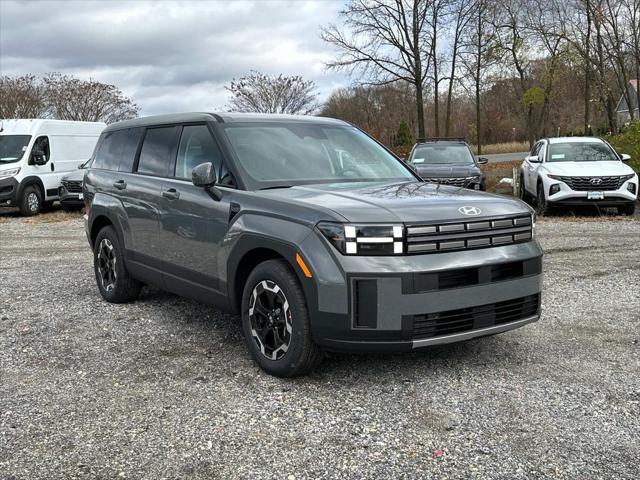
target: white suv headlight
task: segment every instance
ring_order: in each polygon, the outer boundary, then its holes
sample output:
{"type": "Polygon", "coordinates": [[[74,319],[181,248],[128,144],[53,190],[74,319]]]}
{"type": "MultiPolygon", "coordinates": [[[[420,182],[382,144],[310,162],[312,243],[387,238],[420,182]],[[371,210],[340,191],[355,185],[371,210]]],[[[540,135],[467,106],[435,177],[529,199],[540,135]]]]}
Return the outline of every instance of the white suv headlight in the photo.
{"type": "Polygon", "coordinates": [[[16,175],[20,172],[20,167],[16,168],[0,171],[0,179],[2,179],[12,177],[16,175]]]}

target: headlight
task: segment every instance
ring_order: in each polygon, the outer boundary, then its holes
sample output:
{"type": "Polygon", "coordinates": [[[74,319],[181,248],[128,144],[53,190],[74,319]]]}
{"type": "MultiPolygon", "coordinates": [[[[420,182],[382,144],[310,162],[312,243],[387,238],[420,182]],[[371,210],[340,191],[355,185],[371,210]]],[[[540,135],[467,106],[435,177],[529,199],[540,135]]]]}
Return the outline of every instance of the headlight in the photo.
{"type": "Polygon", "coordinates": [[[326,222],[321,222],[317,224],[318,229],[341,254],[348,255],[392,255],[403,254],[403,243],[404,229],[402,225],[398,224],[393,225],[389,224],[380,225],[364,224],[345,224],[326,222]]]}
{"type": "Polygon", "coordinates": [[[552,179],[562,181],[563,176],[553,175],[547,174],[547,177],[552,179]]]}
{"type": "Polygon", "coordinates": [[[532,228],[531,232],[532,234],[532,239],[534,239],[536,235],[536,214],[535,212],[531,214],[532,228]]]}
{"type": "Polygon", "coordinates": [[[15,168],[7,170],[1,171],[0,172],[0,178],[7,178],[12,177],[16,175],[20,172],[20,168],[15,168]]]}

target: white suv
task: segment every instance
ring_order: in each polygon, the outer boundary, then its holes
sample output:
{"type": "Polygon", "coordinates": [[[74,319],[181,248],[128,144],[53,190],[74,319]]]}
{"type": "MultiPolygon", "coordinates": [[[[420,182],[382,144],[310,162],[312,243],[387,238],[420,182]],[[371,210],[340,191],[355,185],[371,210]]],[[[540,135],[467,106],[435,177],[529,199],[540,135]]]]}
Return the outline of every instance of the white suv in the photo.
{"type": "Polygon", "coordinates": [[[521,166],[520,191],[522,200],[535,199],[537,214],[544,214],[551,206],[576,206],[593,205],[604,208],[609,207],[617,207],[619,213],[630,215],[634,214],[638,191],[638,176],[629,166],[623,164],[631,158],[626,154],[618,155],[608,143],[599,138],[583,137],[560,137],[540,140],[534,146],[529,156],[525,158],[521,166]]]}

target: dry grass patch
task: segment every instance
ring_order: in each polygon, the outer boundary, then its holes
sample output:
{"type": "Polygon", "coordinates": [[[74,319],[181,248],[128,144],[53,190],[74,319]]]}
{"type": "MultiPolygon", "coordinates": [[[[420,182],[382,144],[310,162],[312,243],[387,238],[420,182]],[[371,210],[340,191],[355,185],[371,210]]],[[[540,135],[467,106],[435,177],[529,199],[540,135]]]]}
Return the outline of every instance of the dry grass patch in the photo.
{"type": "Polygon", "coordinates": [[[34,224],[39,224],[56,223],[63,222],[71,220],[79,219],[83,216],[81,212],[66,212],[60,209],[58,210],[54,210],[31,217],[26,217],[23,221],[23,223],[34,224]]]}
{"type": "MultiPolygon", "coordinates": [[[[513,153],[526,152],[530,150],[528,142],[509,142],[505,143],[501,143],[486,145],[482,145],[482,154],[496,154],[513,153]]],[[[474,153],[477,154],[477,145],[472,145],[471,147],[474,153]]]]}

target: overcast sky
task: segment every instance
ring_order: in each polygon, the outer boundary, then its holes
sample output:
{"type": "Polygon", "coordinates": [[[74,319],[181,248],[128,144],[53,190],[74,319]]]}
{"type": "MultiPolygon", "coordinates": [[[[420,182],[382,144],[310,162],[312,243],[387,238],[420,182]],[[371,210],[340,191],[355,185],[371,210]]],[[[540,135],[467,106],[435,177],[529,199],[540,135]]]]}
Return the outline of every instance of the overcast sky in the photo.
{"type": "Polygon", "coordinates": [[[197,1],[193,2],[155,1],[14,1],[0,0],[0,71],[2,75],[40,74],[58,72],[115,84],[140,106],[142,115],[187,111],[223,110],[229,99],[223,85],[253,69],[269,74],[301,75],[316,82],[323,100],[332,89],[350,83],[344,74],[324,71],[324,63],[333,57],[333,49],[319,39],[319,26],[338,21],[338,12],[345,2],[328,0],[314,2],[296,1],[197,1]]]}

